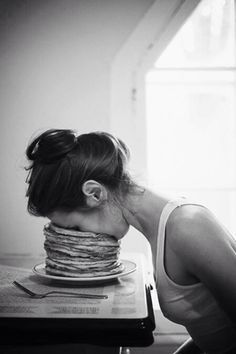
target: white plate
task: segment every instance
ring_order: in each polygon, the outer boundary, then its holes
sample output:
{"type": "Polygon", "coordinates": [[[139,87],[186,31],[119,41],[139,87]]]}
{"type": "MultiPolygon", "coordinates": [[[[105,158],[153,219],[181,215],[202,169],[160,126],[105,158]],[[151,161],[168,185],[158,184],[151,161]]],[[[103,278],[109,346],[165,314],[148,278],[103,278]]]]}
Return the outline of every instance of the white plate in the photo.
{"type": "Polygon", "coordinates": [[[52,275],[46,273],[46,268],[45,262],[38,264],[33,267],[33,272],[40,277],[52,280],[69,283],[86,283],[84,284],[92,283],[105,282],[113,280],[127,275],[135,271],[137,267],[137,266],[134,262],[127,260],[121,260],[124,266],[124,270],[122,272],[110,275],[105,276],[91,277],[68,277],[52,275]]]}

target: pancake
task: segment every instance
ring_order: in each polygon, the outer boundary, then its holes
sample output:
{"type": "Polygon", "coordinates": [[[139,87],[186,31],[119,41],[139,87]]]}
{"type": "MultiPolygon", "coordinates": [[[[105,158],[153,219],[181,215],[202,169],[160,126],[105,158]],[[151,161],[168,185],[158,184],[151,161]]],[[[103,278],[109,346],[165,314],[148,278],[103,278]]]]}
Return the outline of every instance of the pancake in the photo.
{"type": "Polygon", "coordinates": [[[51,222],[44,227],[45,240],[44,245],[47,254],[46,261],[46,273],[59,276],[74,277],[79,277],[83,278],[104,276],[121,273],[124,268],[123,264],[119,261],[120,247],[120,242],[115,237],[105,234],[77,231],[79,230],[61,228],[51,222]]]}

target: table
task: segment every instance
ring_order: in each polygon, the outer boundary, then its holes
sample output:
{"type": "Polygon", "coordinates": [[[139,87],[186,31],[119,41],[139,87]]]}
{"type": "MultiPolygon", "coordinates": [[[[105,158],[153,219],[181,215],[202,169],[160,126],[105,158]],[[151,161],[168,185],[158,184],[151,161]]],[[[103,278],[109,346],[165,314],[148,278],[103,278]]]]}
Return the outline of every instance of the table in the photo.
{"type": "MultiPolygon", "coordinates": [[[[96,316],[88,318],[80,314],[73,318],[65,318],[62,316],[58,318],[27,316],[23,314],[16,317],[0,314],[0,323],[1,343],[5,349],[14,346],[28,347],[37,345],[50,347],[50,354],[53,347],[58,354],[63,345],[70,345],[70,353],[72,353],[72,346],[78,353],[77,346],[81,347],[79,353],[87,353],[94,352],[99,353],[99,347],[102,353],[119,353],[121,347],[144,347],[153,344],[153,331],[155,327],[155,323],[152,304],[152,287],[145,272],[145,265],[140,254],[129,254],[126,256],[136,261],[139,265],[138,269],[144,274],[143,281],[144,292],[146,299],[146,315],[141,317],[135,317],[124,315],[123,317],[114,315],[113,318],[96,317],[96,316]],[[9,347],[9,337],[11,342],[9,347]]],[[[0,255],[0,264],[15,267],[22,267],[30,269],[34,265],[42,260],[43,255],[37,257],[27,254],[24,255],[20,254],[0,255]]],[[[135,272],[127,276],[127,279],[135,283],[135,277],[139,276],[135,272]]],[[[5,304],[7,305],[6,299],[5,304]]]]}

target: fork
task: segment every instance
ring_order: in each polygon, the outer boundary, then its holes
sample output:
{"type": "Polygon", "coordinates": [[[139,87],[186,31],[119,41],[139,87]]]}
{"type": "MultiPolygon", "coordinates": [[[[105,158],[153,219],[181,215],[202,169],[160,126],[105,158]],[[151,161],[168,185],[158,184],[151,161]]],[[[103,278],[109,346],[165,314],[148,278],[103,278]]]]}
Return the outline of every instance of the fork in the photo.
{"type": "Polygon", "coordinates": [[[56,290],[43,293],[36,293],[30,290],[18,282],[17,281],[13,281],[13,284],[20,289],[26,293],[33,298],[38,299],[44,298],[48,296],[49,295],[55,294],[64,295],[70,295],[81,298],[98,299],[106,299],[109,297],[106,295],[91,294],[83,293],[77,293],[66,291],[58,291],[56,290]]]}

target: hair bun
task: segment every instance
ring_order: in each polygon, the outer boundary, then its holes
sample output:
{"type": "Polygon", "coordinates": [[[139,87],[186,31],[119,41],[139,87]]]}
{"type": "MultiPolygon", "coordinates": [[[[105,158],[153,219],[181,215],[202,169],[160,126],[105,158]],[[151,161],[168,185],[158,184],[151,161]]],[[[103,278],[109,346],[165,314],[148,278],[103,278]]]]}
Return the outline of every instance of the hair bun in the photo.
{"type": "Polygon", "coordinates": [[[26,154],[29,160],[35,161],[36,160],[47,163],[48,162],[52,162],[57,160],[65,156],[69,152],[74,149],[77,143],[77,139],[73,130],[59,129],[51,129],[46,131],[37,137],[28,147],[26,151],[26,154]]]}

